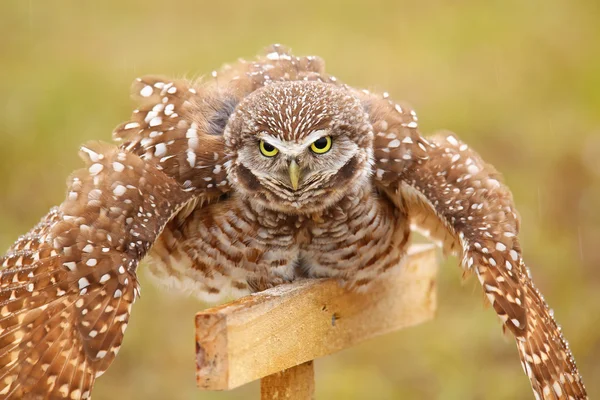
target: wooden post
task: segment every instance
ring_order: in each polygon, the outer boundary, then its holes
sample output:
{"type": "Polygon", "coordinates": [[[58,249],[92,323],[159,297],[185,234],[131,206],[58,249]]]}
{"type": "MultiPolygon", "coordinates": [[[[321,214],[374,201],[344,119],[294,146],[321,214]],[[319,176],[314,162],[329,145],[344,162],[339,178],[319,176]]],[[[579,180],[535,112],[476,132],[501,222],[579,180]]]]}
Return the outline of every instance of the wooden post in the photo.
{"type": "Polygon", "coordinates": [[[433,247],[421,245],[411,248],[404,263],[361,292],[344,290],[335,280],[307,280],[274,288],[198,313],[196,317],[196,350],[198,387],[205,390],[228,390],[262,378],[262,399],[312,399],[314,387],[312,360],[352,346],[367,339],[424,322],[432,318],[436,309],[435,279],[437,268],[437,253],[433,247]]]}
{"type": "Polygon", "coordinates": [[[261,400],[313,400],[315,388],[314,377],[314,362],[310,361],[268,376],[261,379],[261,400]]]}

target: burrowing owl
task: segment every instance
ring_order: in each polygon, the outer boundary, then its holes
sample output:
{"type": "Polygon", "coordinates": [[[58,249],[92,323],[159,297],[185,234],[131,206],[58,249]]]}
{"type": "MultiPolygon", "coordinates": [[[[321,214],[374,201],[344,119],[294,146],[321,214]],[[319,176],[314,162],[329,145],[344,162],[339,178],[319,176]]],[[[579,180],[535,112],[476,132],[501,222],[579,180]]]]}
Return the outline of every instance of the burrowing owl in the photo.
{"type": "Polygon", "coordinates": [[[355,90],[326,73],[321,58],[294,56],[278,45],[253,62],[240,61],[199,82],[148,77],[136,80],[133,93],[141,103],[130,121],[119,126],[113,134],[119,145],[87,143],[80,151],[88,166],[71,176],[66,200],[52,211],[30,232],[19,239],[0,260],[0,393],[3,398],[88,398],[95,379],[105,371],[118,353],[133,303],[139,293],[136,271],[140,261],[148,254],[152,276],[174,288],[213,300],[225,294],[238,296],[300,278],[334,277],[357,291],[402,262],[413,226],[425,231],[449,252],[458,255],[465,270],[474,272],[505,328],[515,336],[523,367],[538,399],[584,399],[588,397],[568,346],[545,301],[533,284],[523,260],[518,240],[519,220],[509,191],[492,167],[451,133],[425,139],[418,130],[416,112],[393,102],[388,96],[355,90]]]}

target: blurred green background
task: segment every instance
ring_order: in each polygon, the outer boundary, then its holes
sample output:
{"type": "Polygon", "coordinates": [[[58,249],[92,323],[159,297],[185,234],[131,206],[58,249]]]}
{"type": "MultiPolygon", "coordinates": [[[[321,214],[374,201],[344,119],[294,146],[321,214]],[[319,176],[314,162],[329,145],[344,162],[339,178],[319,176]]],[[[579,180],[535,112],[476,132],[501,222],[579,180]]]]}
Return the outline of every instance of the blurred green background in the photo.
{"type": "MultiPolygon", "coordinates": [[[[600,3],[596,0],[390,1],[219,1],[64,1],[4,0],[0,6],[0,248],[6,248],[20,234],[28,230],[49,208],[63,199],[67,174],[82,165],[76,154],[80,143],[92,139],[110,140],[111,129],[129,116],[132,105],[127,92],[132,79],[146,73],[196,77],[240,57],[250,57],[273,41],[288,45],[298,54],[317,54],[327,61],[329,71],[351,85],[390,92],[393,98],[409,101],[419,113],[421,128],[428,133],[445,127],[454,131],[504,173],[522,216],[522,245],[537,284],[553,307],[574,352],[592,398],[600,397],[600,28],[600,3]]],[[[463,281],[454,259],[440,271],[439,314],[435,321],[371,341],[317,362],[317,399],[532,399],[512,339],[502,336],[497,318],[483,304],[481,292],[473,280],[463,281]]],[[[97,382],[94,399],[258,399],[258,385],[252,385],[227,393],[203,393],[195,389],[193,314],[205,306],[191,298],[174,298],[149,285],[142,267],[143,298],[136,304],[123,348],[109,372],[97,382]]]]}

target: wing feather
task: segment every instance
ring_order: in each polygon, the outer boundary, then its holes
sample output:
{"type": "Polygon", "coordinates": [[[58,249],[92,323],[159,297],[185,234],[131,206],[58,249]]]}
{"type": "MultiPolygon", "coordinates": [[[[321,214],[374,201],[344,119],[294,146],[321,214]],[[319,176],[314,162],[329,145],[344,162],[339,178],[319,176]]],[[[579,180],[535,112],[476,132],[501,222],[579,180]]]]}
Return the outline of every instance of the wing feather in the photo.
{"type": "Polygon", "coordinates": [[[425,138],[418,132],[416,115],[410,108],[395,104],[388,99],[369,95],[364,99],[370,111],[375,134],[375,181],[397,206],[407,211],[412,224],[440,243],[448,253],[459,255],[464,270],[475,273],[494,309],[507,329],[515,336],[522,363],[537,399],[587,399],[586,391],[568,346],[547,305],[533,284],[528,268],[524,264],[518,239],[519,218],[513,204],[512,195],[494,168],[483,161],[479,155],[451,133],[425,138]]]}
{"type": "Polygon", "coordinates": [[[103,372],[113,360],[120,345],[137,287],[135,271],[138,263],[171,218],[191,197],[180,184],[150,163],[142,161],[138,156],[112,146],[94,143],[84,147],[82,153],[89,167],[72,175],[67,198],[59,208],[54,209],[28,234],[21,237],[0,260],[2,267],[0,271],[0,395],[4,398],[53,398],[58,397],[87,398],[95,377],[103,372]]]}

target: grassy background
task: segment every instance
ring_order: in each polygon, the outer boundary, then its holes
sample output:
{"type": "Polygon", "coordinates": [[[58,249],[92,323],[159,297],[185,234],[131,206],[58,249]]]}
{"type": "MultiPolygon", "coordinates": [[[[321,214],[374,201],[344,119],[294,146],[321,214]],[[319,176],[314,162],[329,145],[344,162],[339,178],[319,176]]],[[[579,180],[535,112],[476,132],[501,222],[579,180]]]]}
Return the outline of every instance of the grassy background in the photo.
{"type": "MultiPolygon", "coordinates": [[[[129,84],[138,74],[155,73],[177,76],[198,76],[239,57],[249,57],[273,41],[289,45],[298,53],[324,56],[330,72],[351,85],[389,91],[394,98],[408,101],[418,110],[421,128],[429,133],[444,127],[455,131],[504,173],[522,215],[522,245],[539,287],[554,308],[575,354],[592,398],[600,397],[600,189],[600,2],[595,0],[385,1],[238,1],[65,1],[7,0],[0,7],[0,248],[5,248],[64,197],[64,181],[69,172],[82,166],[76,155],[79,144],[90,139],[110,140],[111,129],[130,115],[129,84]]],[[[317,362],[317,397],[321,399],[506,399],[532,398],[511,338],[503,338],[495,315],[483,307],[480,290],[472,280],[462,282],[454,259],[441,271],[439,315],[434,322],[381,338],[317,362]]],[[[142,270],[143,298],[136,304],[125,342],[116,362],[97,383],[94,399],[257,399],[257,384],[228,393],[201,393],[194,386],[193,314],[203,306],[193,299],[168,297],[149,285],[142,270]]]]}

